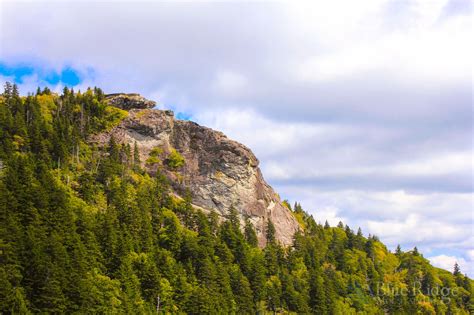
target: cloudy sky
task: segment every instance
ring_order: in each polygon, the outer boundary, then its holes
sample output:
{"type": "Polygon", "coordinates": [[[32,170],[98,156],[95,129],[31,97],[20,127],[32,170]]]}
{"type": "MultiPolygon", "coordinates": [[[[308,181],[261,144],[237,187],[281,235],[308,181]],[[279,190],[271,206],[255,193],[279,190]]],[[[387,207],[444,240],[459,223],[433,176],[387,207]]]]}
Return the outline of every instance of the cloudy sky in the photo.
{"type": "Polygon", "coordinates": [[[181,117],[221,130],[251,148],[259,158],[265,178],[286,199],[299,202],[319,221],[334,224],[341,220],[355,229],[360,225],[365,233],[377,234],[392,250],[399,242],[406,251],[416,246],[437,266],[450,269],[457,259],[463,271],[474,277],[473,195],[472,28],[472,9],[470,0],[396,0],[332,1],[317,5],[312,2],[240,2],[62,1],[16,1],[0,0],[0,82],[17,81],[23,94],[45,85],[58,90],[65,84],[79,88],[98,85],[108,92],[138,92],[159,102],[159,108],[171,108],[181,117]]]}

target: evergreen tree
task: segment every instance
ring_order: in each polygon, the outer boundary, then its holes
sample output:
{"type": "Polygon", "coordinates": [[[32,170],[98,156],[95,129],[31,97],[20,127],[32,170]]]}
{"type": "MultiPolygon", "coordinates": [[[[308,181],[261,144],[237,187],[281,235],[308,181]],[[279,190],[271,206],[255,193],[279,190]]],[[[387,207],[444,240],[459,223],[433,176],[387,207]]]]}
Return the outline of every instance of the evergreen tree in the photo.
{"type": "Polygon", "coordinates": [[[252,224],[249,219],[246,219],[244,231],[245,235],[245,239],[250,246],[256,247],[258,244],[257,236],[254,228],[252,224]]]}
{"type": "Polygon", "coordinates": [[[399,258],[401,256],[402,252],[400,245],[398,243],[395,253],[399,258]]]}
{"type": "Polygon", "coordinates": [[[140,155],[138,145],[136,141],[134,142],[133,155],[133,161],[134,169],[137,173],[140,169],[140,165],[141,163],[140,159],[140,155]]]}
{"type": "Polygon", "coordinates": [[[459,276],[461,273],[460,268],[457,262],[455,262],[453,270],[453,275],[455,276],[459,276]]]}
{"type": "Polygon", "coordinates": [[[311,273],[309,284],[310,284],[309,297],[309,302],[311,309],[314,314],[328,314],[328,306],[326,302],[326,291],[324,288],[325,284],[319,267],[314,270],[311,273]]]}
{"type": "Polygon", "coordinates": [[[268,219],[266,229],[266,237],[267,243],[271,244],[275,243],[276,240],[275,235],[276,232],[275,227],[273,223],[270,219],[268,219]]]}
{"type": "Polygon", "coordinates": [[[231,270],[231,284],[234,298],[237,305],[237,314],[253,314],[255,311],[254,307],[252,290],[249,282],[247,278],[245,277],[237,266],[233,266],[231,270]]]}

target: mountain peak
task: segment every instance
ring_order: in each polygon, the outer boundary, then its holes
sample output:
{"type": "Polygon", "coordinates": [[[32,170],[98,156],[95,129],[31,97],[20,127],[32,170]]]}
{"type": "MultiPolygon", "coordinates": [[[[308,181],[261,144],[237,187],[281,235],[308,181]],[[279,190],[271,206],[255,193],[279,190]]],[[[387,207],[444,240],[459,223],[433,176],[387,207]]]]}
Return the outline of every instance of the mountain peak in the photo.
{"type": "Polygon", "coordinates": [[[153,174],[159,171],[169,178],[174,190],[178,195],[182,195],[187,191],[191,192],[193,204],[207,211],[215,210],[224,219],[232,207],[236,208],[242,222],[247,218],[255,226],[260,246],[265,246],[265,234],[268,220],[272,221],[276,230],[276,238],[282,245],[291,245],[294,233],[300,228],[298,223],[289,209],[283,205],[279,197],[264,179],[259,167],[259,161],[248,147],[228,138],[221,132],[187,121],[175,119],[172,111],[157,110],[134,103],[132,108],[128,104],[128,95],[120,94],[111,98],[121,108],[129,108],[129,115],[122,123],[109,132],[95,136],[95,141],[105,146],[112,135],[120,143],[127,143],[132,146],[137,143],[142,164],[149,173],[153,174]],[[181,167],[169,167],[166,162],[172,152],[176,152],[185,160],[181,167]],[[126,106],[119,100],[125,100],[126,106]]]}

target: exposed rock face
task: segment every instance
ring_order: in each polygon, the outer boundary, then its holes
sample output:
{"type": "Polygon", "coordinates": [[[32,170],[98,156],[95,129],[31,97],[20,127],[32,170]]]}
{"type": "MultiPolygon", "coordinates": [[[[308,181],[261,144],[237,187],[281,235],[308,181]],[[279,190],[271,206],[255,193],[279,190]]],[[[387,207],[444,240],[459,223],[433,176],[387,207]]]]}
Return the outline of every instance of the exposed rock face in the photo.
{"type": "Polygon", "coordinates": [[[156,106],[156,102],[149,100],[145,99],[145,98],[138,94],[131,93],[127,94],[121,93],[111,94],[106,95],[106,99],[109,104],[124,110],[129,110],[134,108],[143,109],[148,109],[152,108],[156,106]]]}
{"type": "Polygon", "coordinates": [[[171,179],[176,192],[181,192],[186,188],[190,190],[195,205],[207,210],[215,209],[223,217],[233,205],[241,215],[241,219],[248,217],[256,229],[260,246],[265,245],[265,230],[268,218],[272,220],[276,229],[276,238],[284,245],[291,244],[293,235],[300,227],[289,209],[283,206],[278,196],[265,181],[258,166],[259,162],[250,150],[242,144],[229,139],[222,133],[199,125],[190,121],[176,120],[172,111],[167,111],[144,109],[149,106],[138,104],[137,108],[129,109],[129,116],[122,123],[107,134],[98,135],[93,140],[103,144],[107,143],[112,134],[119,141],[133,145],[136,140],[140,153],[141,161],[150,173],[156,172],[157,168],[171,179]],[[184,157],[186,165],[176,170],[171,170],[163,164],[155,163],[151,165],[144,162],[149,158],[151,150],[158,148],[161,160],[165,160],[167,156],[174,149],[184,157]]]}

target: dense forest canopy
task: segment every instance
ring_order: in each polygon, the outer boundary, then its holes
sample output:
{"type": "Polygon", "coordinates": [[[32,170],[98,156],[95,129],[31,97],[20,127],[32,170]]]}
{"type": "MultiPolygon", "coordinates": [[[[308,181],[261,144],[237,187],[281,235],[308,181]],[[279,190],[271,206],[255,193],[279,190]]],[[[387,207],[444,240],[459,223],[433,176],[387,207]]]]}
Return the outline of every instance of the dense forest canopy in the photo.
{"type": "Polygon", "coordinates": [[[268,222],[266,248],[258,248],[255,230],[249,221],[242,227],[236,210],[230,209],[225,222],[214,212],[206,214],[193,208],[189,195],[179,197],[172,193],[167,179],[159,174],[151,176],[145,172],[134,145],[123,145],[113,139],[103,149],[87,142],[90,135],[111,129],[127,116],[127,112],[106,104],[103,93],[98,87],[79,93],[65,87],[60,96],[46,88],[22,98],[16,86],[6,83],[0,102],[0,312],[7,314],[50,313],[132,313],[247,314],[268,312],[330,314],[468,314],[472,306],[472,281],[455,266],[453,273],[433,267],[416,249],[404,252],[399,247],[393,254],[374,236],[364,237],[360,229],[356,232],[342,222],[336,227],[319,224],[297,204],[285,203],[301,225],[301,231],[295,235],[292,247],[282,247],[275,239],[273,224],[268,222]]]}

